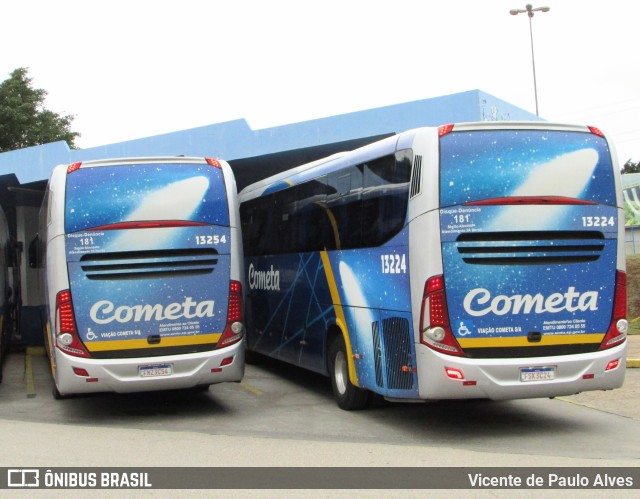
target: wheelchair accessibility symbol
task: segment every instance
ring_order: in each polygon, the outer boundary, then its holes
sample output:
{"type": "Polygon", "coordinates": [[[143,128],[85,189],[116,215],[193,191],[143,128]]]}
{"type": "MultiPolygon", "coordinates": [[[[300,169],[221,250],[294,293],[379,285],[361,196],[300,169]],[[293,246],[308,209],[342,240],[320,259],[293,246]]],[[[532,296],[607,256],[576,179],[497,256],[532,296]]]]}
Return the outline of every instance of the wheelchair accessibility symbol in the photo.
{"type": "Polygon", "coordinates": [[[465,336],[471,334],[472,331],[468,329],[464,322],[460,322],[460,324],[457,331],[459,336],[465,336]]]}

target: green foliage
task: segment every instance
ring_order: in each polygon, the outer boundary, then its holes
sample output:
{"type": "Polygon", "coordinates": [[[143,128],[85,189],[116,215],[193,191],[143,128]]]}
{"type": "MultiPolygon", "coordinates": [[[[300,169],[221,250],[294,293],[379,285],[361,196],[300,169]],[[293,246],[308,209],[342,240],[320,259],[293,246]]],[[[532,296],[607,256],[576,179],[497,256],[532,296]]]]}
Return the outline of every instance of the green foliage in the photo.
{"type": "Polygon", "coordinates": [[[67,142],[71,148],[75,148],[74,140],[81,134],[71,131],[71,123],[75,117],[68,115],[63,116],[46,109],[43,105],[47,92],[42,89],[33,89],[32,84],[32,79],[28,77],[26,68],[18,68],[12,72],[8,79],[0,83],[0,152],[4,152],[17,149],[63,140],[67,142]]]}
{"type": "Polygon", "coordinates": [[[640,173],[640,161],[634,163],[630,158],[625,164],[621,172],[623,174],[636,173],[640,173]]]}
{"type": "Polygon", "coordinates": [[[633,212],[629,204],[633,201],[625,201],[624,205],[625,219],[625,226],[636,226],[640,225],[640,217],[633,212]]]}

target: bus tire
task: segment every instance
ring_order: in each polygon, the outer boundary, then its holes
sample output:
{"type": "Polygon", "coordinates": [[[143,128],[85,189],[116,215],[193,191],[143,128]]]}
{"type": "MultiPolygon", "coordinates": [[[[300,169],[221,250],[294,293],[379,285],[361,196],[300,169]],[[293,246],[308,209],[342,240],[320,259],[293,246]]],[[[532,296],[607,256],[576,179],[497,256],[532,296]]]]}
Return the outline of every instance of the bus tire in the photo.
{"type": "Polygon", "coordinates": [[[366,407],[370,398],[370,392],[355,386],[351,382],[349,378],[348,365],[348,361],[344,339],[340,333],[333,338],[329,348],[328,366],[334,397],[339,407],[344,410],[359,410],[366,407]]]}
{"type": "Polygon", "coordinates": [[[69,398],[69,396],[67,395],[62,395],[59,391],[57,387],[54,382],[54,385],[52,389],[52,394],[54,399],[57,400],[63,400],[69,398]]]}

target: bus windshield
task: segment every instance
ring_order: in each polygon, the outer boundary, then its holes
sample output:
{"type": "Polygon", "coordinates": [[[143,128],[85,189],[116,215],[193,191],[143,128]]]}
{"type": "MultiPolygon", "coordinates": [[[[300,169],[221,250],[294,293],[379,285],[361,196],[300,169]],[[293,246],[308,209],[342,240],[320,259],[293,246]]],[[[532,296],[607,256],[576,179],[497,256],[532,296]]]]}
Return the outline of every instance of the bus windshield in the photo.
{"type": "Polygon", "coordinates": [[[551,130],[478,130],[453,132],[441,138],[441,206],[444,207],[495,198],[538,196],[553,196],[569,198],[606,205],[615,206],[616,201],[610,150],[605,139],[592,133],[551,130]]]}
{"type": "Polygon", "coordinates": [[[204,164],[174,164],[164,164],[103,166],[79,169],[68,174],[66,193],[65,233],[69,233],[126,222],[156,220],[180,220],[207,224],[229,226],[229,217],[225,187],[222,170],[204,164]]]}

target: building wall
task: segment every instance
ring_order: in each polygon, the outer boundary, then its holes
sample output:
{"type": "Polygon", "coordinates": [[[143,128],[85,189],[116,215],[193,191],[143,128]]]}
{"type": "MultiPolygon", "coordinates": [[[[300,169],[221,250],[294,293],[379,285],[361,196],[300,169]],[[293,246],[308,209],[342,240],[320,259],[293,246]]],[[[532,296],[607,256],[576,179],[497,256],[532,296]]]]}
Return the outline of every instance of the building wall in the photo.
{"type": "Polygon", "coordinates": [[[258,130],[253,130],[244,119],[209,125],[181,131],[85,149],[71,150],[65,142],[57,142],[8,152],[0,154],[0,175],[15,173],[21,184],[48,179],[51,170],[56,164],[104,158],[167,155],[208,156],[231,160],[251,157],[371,136],[405,131],[412,128],[456,122],[510,120],[541,120],[537,116],[479,90],[471,91],[383,107],[258,130]]]}

